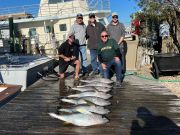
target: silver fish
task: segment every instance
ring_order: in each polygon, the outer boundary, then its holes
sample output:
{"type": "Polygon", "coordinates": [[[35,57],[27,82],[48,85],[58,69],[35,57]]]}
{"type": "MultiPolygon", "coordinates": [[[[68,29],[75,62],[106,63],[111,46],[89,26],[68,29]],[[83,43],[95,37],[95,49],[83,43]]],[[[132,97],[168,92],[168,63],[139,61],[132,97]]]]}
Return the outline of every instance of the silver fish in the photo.
{"type": "Polygon", "coordinates": [[[107,84],[99,83],[89,83],[84,85],[78,86],[76,87],[87,87],[91,86],[96,87],[102,87],[111,88],[113,87],[107,84]]]}
{"type": "Polygon", "coordinates": [[[92,87],[85,87],[77,88],[79,87],[75,88],[72,88],[72,90],[80,91],[81,92],[93,91],[97,91],[98,90],[92,87]]]}
{"type": "Polygon", "coordinates": [[[61,99],[61,101],[73,104],[77,105],[84,104],[93,104],[101,106],[107,106],[111,104],[110,102],[101,98],[95,97],[83,97],[85,98],[73,99],[61,99]]]}
{"type": "Polygon", "coordinates": [[[111,84],[113,83],[113,81],[108,79],[102,78],[92,78],[94,79],[84,80],[79,80],[82,82],[89,83],[93,83],[97,82],[98,83],[111,84]]]}
{"type": "Polygon", "coordinates": [[[91,126],[95,125],[104,124],[108,122],[109,120],[106,118],[100,115],[96,114],[85,114],[81,113],[66,115],[58,115],[54,113],[49,113],[50,116],[66,122],[71,123],[78,126],[91,126]]]}
{"type": "Polygon", "coordinates": [[[82,92],[91,91],[95,91],[93,92],[97,91],[102,92],[108,92],[112,90],[110,88],[100,87],[95,86],[97,87],[88,86],[86,87],[81,87],[71,88],[74,90],[82,92]]]}
{"type": "Polygon", "coordinates": [[[60,110],[58,111],[71,113],[78,112],[86,114],[89,114],[94,113],[104,115],[109,113],[110,111],[109,110],[104,108],[104,107],[92,105],[91,106],[87,105],[79,105],[75,106],[71,108],[59,109],[60,110]]]}
{"type": "Polygon", "coordinates": [[[93,97],[97,97],[105,99],[110,99],[108,98],[112,97],[112,95],[102,92],[82,92],[84,93],[75,94],[67,96],[69,98],[75,98],[73,97],[77,98],[88,97],[90,96],[93,97]]]}
{"type": "Polygon", "coordinates": [[[112,90],[109,88],[104,87],[100,87],[96,86],[97,87],[93,87],[98,91],[103,92],[108,92],[112,90]]]}

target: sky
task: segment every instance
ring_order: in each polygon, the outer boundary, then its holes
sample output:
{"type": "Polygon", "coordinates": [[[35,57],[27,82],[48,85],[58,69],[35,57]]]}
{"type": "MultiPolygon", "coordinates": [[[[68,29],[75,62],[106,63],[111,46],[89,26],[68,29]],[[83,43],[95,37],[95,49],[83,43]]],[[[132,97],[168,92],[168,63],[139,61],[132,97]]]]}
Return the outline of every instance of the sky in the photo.
{"type": "MultiPolygon", "coordinates": [[[[131,20],[130,17],[131,14],[138,11],[139,9],[137,5],[136,0],[110,0],[110,7],[112,12],[117,12],[119,15],[119,21],[124,23],[125,25],[129,24],[131,20]]],[[[38,4],[40,0],[0,0],[0,8],[10,7],[26,5],[34,4],[38,4]]],[[[0,11],[1,13],[1,8],[0,11]]]]}

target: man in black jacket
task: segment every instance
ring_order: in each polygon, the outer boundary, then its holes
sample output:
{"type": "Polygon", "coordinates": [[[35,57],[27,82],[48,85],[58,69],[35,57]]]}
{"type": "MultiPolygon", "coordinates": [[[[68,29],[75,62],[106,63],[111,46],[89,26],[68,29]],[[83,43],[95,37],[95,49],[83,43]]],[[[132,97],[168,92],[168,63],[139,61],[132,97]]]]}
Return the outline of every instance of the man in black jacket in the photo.
{"type": "Polygon", "coordinates": [[[74,42],[75,40],[75,36],[73,34],[69,33],[68,35],[68,39],[63,43],[61,45],[58,49],[59,57],[59,72],[60,78],[64,78],[64,74],[67,69],[69,65],[75,66],[75,80],[78,80],[79,78],[80,62],[78,59],[79,53],[78,44],[77,46],[74,42]]]}
{"type": "Polygon", "coordinates": [[[99,73],[98,68],[99,64],[97,60],[97,57],[98,53],[97,55],[98,42],[102,41],[101,40],[100,36],[101,32],[105,30],[105,26],[99,22],[96,21],[96,18],[94,13],[90,13],[89,16],[89,23],[87,27],[87,33],[88,45],[87,43],[89,50],[90,48],[91,64],[93,71],[91,75],[94,75],[99,73]]]}

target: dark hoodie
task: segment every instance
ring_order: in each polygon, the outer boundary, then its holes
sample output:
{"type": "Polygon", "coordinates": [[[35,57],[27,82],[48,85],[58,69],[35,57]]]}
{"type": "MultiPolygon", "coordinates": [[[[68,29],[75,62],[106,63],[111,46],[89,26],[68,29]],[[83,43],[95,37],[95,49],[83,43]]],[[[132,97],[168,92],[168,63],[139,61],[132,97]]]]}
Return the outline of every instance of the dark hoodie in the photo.
{"type": "Polygon", "coordinates": [[[89,23],[86,30],[88,42],[87,44],[89,49],[97,49],[98,45],[98,41],[99,43],[101,40],[100,36],[101,32],[105,30],[105,26],[99,22],[95,22],[95,26],[92,26],[92,24],[90,24],[90,21],[89,23]]]}

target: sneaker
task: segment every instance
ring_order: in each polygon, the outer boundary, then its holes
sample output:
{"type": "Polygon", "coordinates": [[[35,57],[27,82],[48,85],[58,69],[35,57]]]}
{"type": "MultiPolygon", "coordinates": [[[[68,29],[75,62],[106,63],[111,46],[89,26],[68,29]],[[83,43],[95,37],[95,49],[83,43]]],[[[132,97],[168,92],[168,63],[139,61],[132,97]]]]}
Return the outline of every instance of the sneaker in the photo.
{"type": "Polygon", "coordinates": [[[89,75],[87,72],[85,74],[84,72],[82,76],[84,77],[88,77],[89,75]]]}
{"type": "Polygon", "coordinates": [[[123,85],[121,85],[121,81],[116,81],[115,88],[119,88],[123,85]]]}
{"type": "Polygon", "coordinates": [[[97,71],[93,71],[88,75],[93,76],[98,75],[100,73],[97,71]]]}
{"type": "Polygon", "coordinates": [[[79,81],[79,77],[75,77],[74,80],[75,81],[79,81]]]}

